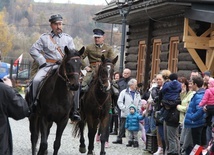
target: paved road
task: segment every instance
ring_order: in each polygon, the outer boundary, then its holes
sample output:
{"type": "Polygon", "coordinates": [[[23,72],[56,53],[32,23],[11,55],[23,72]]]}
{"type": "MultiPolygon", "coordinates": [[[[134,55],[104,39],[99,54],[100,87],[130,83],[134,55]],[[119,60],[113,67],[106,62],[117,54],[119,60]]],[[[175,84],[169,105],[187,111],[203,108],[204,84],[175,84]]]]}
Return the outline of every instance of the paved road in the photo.
{"type": "MultiPolygon", "coordinates": [[[[10,119],[10,121],[13,137],[14,151],[14,155],[31,155],[31,146],[30,139],[29,126],[28,119],[24,119],[19,121],[16,121],[12,119],[10,119]]],[[[127,140],[125,137],[123,140],[123,144],[112,144],[112,140],[113,142],[116,138],[116,135],[110,135],[110,139],[109,140],[110,144],[110,148],[106,148],[106,154],[109,155],[122,155],[120,154],[127,155],[149,155],[149,153],[144,151],[143,150],[144,145],[142,141],[140,139],[139,142],[139,148],[126,148],[127,140]]],[[[72,124],[68,123],[67,126],[64,131],[61,142],[61,146],[59,150],[59,155],[80,155],[81,153],[80,154],[78,150],[79,144],[79,140],[78,138],[74,138],[71,133],[73,128],[72,124]]],[[[49,146],[48,147],[48,155],[52,155],[53,153],[53,142],[55,138],[55,132],[56,128],[55,123],[51,129],[51,130],[48,141],[49,146]]],[[[95,143],[95,155],[99,155],[100,149],[100,143],[95,143]]],[[[88,141],[86,137],[86,146],[88,143],[88,141]]]]}

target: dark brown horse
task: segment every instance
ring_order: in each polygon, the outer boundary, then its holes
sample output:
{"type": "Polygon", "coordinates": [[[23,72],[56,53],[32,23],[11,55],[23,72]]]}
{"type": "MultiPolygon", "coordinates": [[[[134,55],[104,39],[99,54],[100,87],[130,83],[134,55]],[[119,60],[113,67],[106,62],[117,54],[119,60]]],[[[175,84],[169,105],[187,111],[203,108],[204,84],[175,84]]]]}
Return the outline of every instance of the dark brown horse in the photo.
{"type": "Polygon", "coordinates": [[[101,63],[98,67],[95,72],[94,78],[91,84],[90,85],[88,92],[86,92],[83,96],[80,101],[81,104],[80,109],[82,120],[76,124],[74,132],[75,130],[75,135],[80,135],[80,143],[79,150],[81,153],[85,153],[86,151],[85,141],[84,136],[84,128],[86,123],[87,123],[88,129],[88,137],[89,141],[88,150],[88,155],[89,155],[93,154],[94,146],[94,138],[97,131],[98,123],[101,130],[101,138],[100,136],[101,144],[101,150],[100,155],[104,155],[105,153],[105,149],[104,145],[106,140],[106,134],[108,131],[109,112],[111,103],[111,96],[110,91],[111,87],[111,83],[113,76],[114,69],[114,65],[117,61],[118,60],[118,56],[112,60],[106,59],[102,54],[101,63]]]}
{"type": "MultiPolygon", "coordinates": [[[[64,52],[65,50],[65,55],[60,65],[57,69],[52,71],[51,75],[45,81],[40,93],[39,97],[39,101],[35,113],[31,115],[29,119],[30,121],[31,142],[32,146],[32,155],[36,155],[36,145],[38,140],[39,132],[41,133],[41,138],[40,147],[37,155],[44,155],[47,151],[48,144],[47,141],[51,126],[55,122],[57,126],[56,135],[53,148],[54,148],[54,155],[57,155],[61,144],[61,137],[64,130],[67,124],[69,118],[69,114],[72,108],[73,102],[74,93],[79,87],[79,76],[81,65],[81,61],[80,57],[84,51],[84,47],[79,51],[65,47],[64,52]]],[[[29,97],[29,93],[26,94],[26,99],[29,103],[30,100],[29,97]]]]}

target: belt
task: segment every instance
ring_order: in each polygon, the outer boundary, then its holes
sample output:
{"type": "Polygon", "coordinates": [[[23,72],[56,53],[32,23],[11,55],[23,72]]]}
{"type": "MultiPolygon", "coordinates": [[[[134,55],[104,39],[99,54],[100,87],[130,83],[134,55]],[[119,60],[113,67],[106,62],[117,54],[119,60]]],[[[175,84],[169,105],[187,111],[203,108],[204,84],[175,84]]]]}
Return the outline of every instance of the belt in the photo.
{"type": "Polygon", "coordinates": [[[46,59],[46,62],[51,63],[56,63],[57,61],[58,60],[50,59],[46,59]]]}
{"type": "Polygon", "coordinates": [[[102,63],[100,62],[93,62],[89,64],[91,65],[89,66],[94,66],[99,65],[102,63]]]}

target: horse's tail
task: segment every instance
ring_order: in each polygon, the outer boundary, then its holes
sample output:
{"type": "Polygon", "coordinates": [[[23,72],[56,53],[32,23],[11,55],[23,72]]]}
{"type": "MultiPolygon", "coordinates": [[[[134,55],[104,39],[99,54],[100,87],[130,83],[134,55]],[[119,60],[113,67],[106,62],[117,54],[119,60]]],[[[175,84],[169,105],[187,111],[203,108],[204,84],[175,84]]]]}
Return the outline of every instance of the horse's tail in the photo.
{"type": "Polygon", "coordinates": [[[85,126],[85,122],[86,121],[82,120],[78,122],[77,122],[74,127],[73,132],[73,136],[75,137],[79,137],[81,133],[81,128],[83,131],[85,126]]]}

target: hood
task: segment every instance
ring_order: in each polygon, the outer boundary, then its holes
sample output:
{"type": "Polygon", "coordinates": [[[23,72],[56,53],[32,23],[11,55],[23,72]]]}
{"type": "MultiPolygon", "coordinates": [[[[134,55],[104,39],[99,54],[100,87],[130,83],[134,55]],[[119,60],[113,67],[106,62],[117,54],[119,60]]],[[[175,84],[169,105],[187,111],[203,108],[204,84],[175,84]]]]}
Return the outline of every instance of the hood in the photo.
{"type": "Polygon", "coordinates": [[[134,109],[136,113],[136,106],[132,104],[129,106],[129,110],[130,108],[134,108],[134,109]]]}
{"type": "Polygon", "coordinates": [[[181,83],[176,80],[174,80],[170,82],[169,87],[172,89],[181,89],[181,83]]]}

